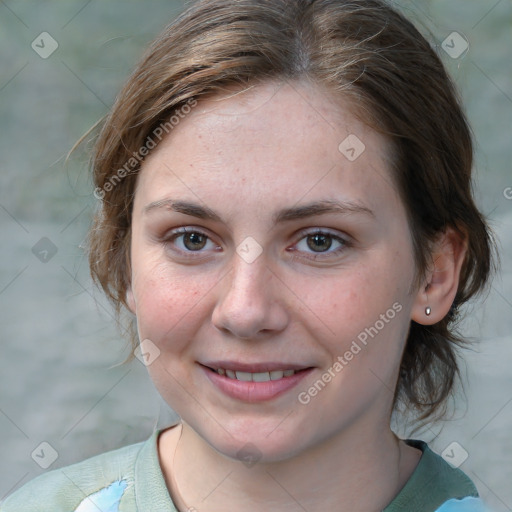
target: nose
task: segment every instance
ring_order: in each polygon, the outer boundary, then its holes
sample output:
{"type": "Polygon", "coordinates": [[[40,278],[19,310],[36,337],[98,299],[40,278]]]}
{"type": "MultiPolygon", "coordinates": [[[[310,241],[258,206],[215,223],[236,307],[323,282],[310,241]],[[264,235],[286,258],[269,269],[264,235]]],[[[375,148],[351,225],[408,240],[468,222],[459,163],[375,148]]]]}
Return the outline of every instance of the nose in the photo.
{"type": "Polygon", "coordinates": [[[221,331],[239,339],[254,340],[263,338],[282,331],[286,328],[289,320],[289,310],[284,303],[286,290],[282,283],[268,266],[263,254],[251,263],[247,263],[235,253],[232,268],[222,281],[221,289],[216,305],[212,314],[212,324],[221,331]]]}

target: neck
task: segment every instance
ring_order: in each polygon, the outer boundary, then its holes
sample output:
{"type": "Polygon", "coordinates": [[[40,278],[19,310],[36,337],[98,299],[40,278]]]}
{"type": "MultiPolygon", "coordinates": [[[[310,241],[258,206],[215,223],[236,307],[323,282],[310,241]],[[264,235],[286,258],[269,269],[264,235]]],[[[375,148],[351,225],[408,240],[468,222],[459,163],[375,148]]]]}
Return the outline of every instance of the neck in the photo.
{"type": "Polygon", "coordinates": [[[231,509],[250,512],[262,509],[262,505],[286,512],[306,510],[310,511],[331,510],[348,511],[361,510],[378,512],[385,508],[403,487],[417,465],[421,453],[399,441],[390,429],[381,428],[378,432],[362,431],[360,424],[355,432],[347,432],[327,440],[310,450],[285,461],[262,463],[247,466],[224,456],[215,450],[186,423],[163,432],[158,446],[164,476],[174,502],[181,511],[198,509],[210,512],[225,511],[227,502],[231,509]]]}

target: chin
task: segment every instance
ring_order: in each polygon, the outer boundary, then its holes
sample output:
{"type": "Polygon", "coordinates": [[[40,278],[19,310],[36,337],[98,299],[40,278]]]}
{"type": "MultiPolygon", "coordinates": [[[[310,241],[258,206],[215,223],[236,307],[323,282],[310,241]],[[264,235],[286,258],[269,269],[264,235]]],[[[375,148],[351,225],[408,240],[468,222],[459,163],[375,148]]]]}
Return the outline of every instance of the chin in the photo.
{"type": "Polygon", "coordinates": [[[288,460],[296,455],[300,450],[297,449],[297,444],[293,444],[288,441],[286,443],[270,442],[263,440],[250,440],[249,438],[237,444],[221,443],[218,446],[212,445],[220,454],[232,460],[241,462],[248,467],[250,467],[257,463],[274,463],[288,460]]]}
{"type": "Polygon", "coordinates": [[[257,463],[270,463],[288,460],[296,455],[306,448],[307,441],[299,428],[293,429],[280,429],[276,427],[282,419],[276,422],[274,417],[271,428],[267,419],[258,422],[246,420],[225,426],[226,430],[218,425],[213,432],[205,429],[203,424],[199,429],[191,425],[197,433],[201,437],[214,449],[220,454],[230,459],[243,462],[248,468],[257,463]]]}

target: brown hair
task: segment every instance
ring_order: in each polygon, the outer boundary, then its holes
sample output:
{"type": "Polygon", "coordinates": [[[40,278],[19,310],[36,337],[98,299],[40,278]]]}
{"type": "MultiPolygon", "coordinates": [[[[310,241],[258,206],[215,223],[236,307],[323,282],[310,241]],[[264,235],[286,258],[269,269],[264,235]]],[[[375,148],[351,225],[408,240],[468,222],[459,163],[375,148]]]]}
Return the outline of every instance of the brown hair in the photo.
{"type": "Polygon", "coordinates": [[[165,29],[151,45],[119,94],[99,133],[92,159],[95,193],[102,201],[89,235],[91,274],[115,306],[118,316],[125,305],[130,278],[129,258],[131,213],[136,180],[143,148],[152,147],[155,132],[190,101],[224,92],[233,86],[245,87],[264,80],[292,80],[305,78],[348,100],[366,123],[390,138],[394,154],[393,175],[406,208],[413,241],[418,283],[429,266],[431,242],[448,227],[454,227],[467,241],[467,251],[455,300],[449,314],[431,327],[411,322],[393,405],[412,408],[420,419],[443,414],[458,373],[456,347],[466,342],[456,331],[459,307],[484,288],[493,268],[493,237],[473,200],[471,176],[473,151],[471,134],[454,87],[439,57],[412,23],[381,0],[203,0],[195,3],[165,29]]]}

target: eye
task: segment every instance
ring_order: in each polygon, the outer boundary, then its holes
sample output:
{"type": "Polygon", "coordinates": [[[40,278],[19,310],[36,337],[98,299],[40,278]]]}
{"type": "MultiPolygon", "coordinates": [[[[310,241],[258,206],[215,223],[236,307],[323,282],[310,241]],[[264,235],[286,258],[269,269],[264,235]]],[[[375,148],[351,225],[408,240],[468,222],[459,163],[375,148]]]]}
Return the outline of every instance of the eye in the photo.
{"type": "Polygon", "coordinates": [[[337,235],[321,229],[317,229],[313,231],[303,231],[299,234],[304,235],[299,241],[292,250],[296,251],[298,250],[307,254],[305,258],[314,259],[318,259],[335,255],[338,255],[351,245],[350,244],[349,240],[337,235]],[[329,250],[333,248],[334,246],[334,250],[329,250]]]}
{"type": "MultiPolygon", "coordinates": [[[[351,246],[350,241],[342,236],[332,233],[323,229],[318,228],[313,231],[305,231],[300,232],[301,238],[290,251],[305,253],[303,257],[314,260],[326,258],[339,254],[351,246]]],[[[213,242],[207,234],[195,228],[183,227],[174,230],[165,237],[163,241],[168,249],[187,257],[197,257],[192,253],[198,253],[197,256],[206,251],[202,249],[217,251],[221,249],[218,245],[213,242]]]]}
{"type": "Polygon", "coordinates": [[[177,252],[186,253],[197,253],[204,252],[203,249],[208,247],[208,242],[210,245],[210,249],[216,249],[219,247],[212,242],[206,234],[196,229],[186,228],[180,228],[173,231],[167,236],[166,236],[164,241],[166,245],[171,246],[171,249],[177,252]]]}

